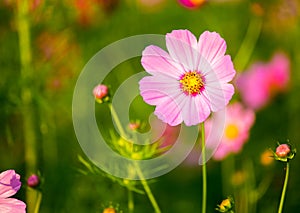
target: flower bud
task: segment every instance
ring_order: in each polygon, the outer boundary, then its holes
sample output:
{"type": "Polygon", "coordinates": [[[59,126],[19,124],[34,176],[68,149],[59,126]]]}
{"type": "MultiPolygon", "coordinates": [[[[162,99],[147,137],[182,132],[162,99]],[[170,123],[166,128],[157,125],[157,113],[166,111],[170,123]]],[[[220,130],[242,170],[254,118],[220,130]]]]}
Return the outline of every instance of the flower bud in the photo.
{"type": "Polygon", "coordinates": [[[296,153],[296,149],[294,148],[289,144],[278,144],[278,145],[276,149],[274,153],[273,151],[274,157],[275,159],[284,162],[286,162],[294,158],[294,157],[296,153]]]}
{"type": "Polygon", "coordinates": [[[234,202],[233,198],[229,196],[229,197],[222,201],[220,205],[218,205],[218,207],[216,209],[217,211],[225,213],[233,213],[234,202]]]}
{"type": "Polygon", "coordinates": [[[289,146],[286,144],[283,144],[279,145],[276,149],[276,155],[279,157],[287,157],[287,156],[290,152],[291,151],[289,146]]]}
{"type": "Polygon", "coordinates": [[[116,213],[116,210],[114,208],[108,207],[110,208],[105,208],[103,212],[104,213],[116,213]]]}
{"type": "Polygon", "coordinates": [[[33,188],[37,187],[40,183],[40,179],[36,174],[32,174],[27,180],[27,184],[28,186],[33,188]]]}
{"type": "Polygon", "coordinates": [[[107,86],[102,84],[100,84],[96,86],[93,90],[93,94],[97,102],[101,103],[105,102],[109,100],[109,90],[107,86]]]}
{"type": "Polygon", "coordinates": [[[137,130],[140,126],[140,123],[136,122],[133,122],[129,123],[129,129],[133,131],[137,130]]]}

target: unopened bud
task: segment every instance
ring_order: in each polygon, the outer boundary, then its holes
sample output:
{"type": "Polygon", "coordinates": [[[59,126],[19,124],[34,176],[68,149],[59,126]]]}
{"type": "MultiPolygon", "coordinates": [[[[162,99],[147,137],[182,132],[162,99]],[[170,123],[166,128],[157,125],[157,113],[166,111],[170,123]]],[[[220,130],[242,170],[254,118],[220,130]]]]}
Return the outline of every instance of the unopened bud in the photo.
{"type": "Polygon", "coordinates": [[[274,158],[277,160],[284,162],[286,162],[294,158],[294,157],[296,153],[296,149],[294,148],[289,144],[278,144],[278,145],[274,153],[274,158]]]}
{"type": "Polygon", "coordinates": [[[27,185],[30,187],[34,188],[38,186],[40,182],[40,178],[35,174],[32,174],[27,180],[27,185]]]}
{"type": "Polygon", "coordinates": [[[104,213],[116,213],[116,210],[114,208],[108,207],[110,208],[105,208],[103,212],[104,213]]]}
{"type": "Polygon", "coordinates": [[[97,102],[101,103],[107,101],[108,101],[109,97],[108,98],[109,92],[109,90],[107,86],[102,84],[100,84],[96,86],[93,90],[93,94],[97,102]]]}

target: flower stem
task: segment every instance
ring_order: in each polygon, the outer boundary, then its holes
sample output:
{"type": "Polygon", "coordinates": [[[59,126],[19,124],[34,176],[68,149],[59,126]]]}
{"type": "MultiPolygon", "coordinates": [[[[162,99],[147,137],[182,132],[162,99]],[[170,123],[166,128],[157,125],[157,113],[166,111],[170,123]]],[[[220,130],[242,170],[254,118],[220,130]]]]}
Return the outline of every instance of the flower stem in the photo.
{"type": "Polygon", "coordinates": [[[128,211],[129,213],[133,213],[134,211],[134,206],[133,193],[131,189],[128,189],[128,211]]]}
{"type": "Polygon", "coordinates": [[[262,25],[262,19],[259,17],[254,17],[250,22],[244,39],[234,59],[234,62],[236,70],[240,71],[244,70],[247,65],[248,62],[254,49],[260,34],[262,25]]]}
{"type": "Polygon", "coordinates": [[[205,130],[204,123],[205,122],[201,123],[201,138],[202,156],[202,163],[203,161],[202,169],[203,183],[202,200],[202,213],[206,213],[206,209],[207,191],[207,180],[206,163],[205,146],[205,130]]]}
{"type": "MultiPolygon", "coordinates": [[[[161,213],[161,211],[158,205],[154,196],[151,191],[146,179],[145,180],[144,176],[137,163],[135,163],[135,167],[138,175],[144,188],[147,195],[155,211],[155,213],[161,213]]],[[[122,136],[126,136],[126,134],[123,128],[115,110],[111,103],[109,106],[110,107],[112,116],[121,135],[122,136]]],[[[129,201],[128,206],[129,207],[131,201],[130,200],[131,199],[129,196],[129,201]]],[[[133,207],[133,202],[132,205],[133,207]]],[[[129,210],[130,212],[130,207],[129,210]]]]}
{"type": "MultiPolygon", "coordinates": [[[[18,0],[16,14],[17,26],[19,41],[20,59],[21,69],[20,76],[22,84],[21,94],[22,108],[23,125],[24,137],[24,156],[26,164],[26,174],[27,178],[31,174],[36,172],[37,162],[37,150],[36,135],[34,121],[35,116],[33,104],[32,91],[33,74],[32,70],[31,59],[32,59],[30,43],[30,32],[29,9],[29,4],[28,0],[18,0]]],[[[26,189],[26,196],[27,212],[34,212],[34,201],[38,193],[34,190],[26,189]]]]}
{"type": "Polygon", "coordinates": [[[278,211],[278,213],[281,213],[283,208],[284,200],[286,192],[287,185],[289,176],[289,162],[287,162],[286,167],[286,172],[284,184],[281,196],[280,203],[278,211]]]}
{"type": "Polygon", "coordinates": [[[125,137],[126,135],[126,134],[123,128],[116,112],[113,106],[111,105],[113,104],[109,104],[109,107],[111,111],[112,116],[118,129],[121,136],[125,137]]]}
{"type": "Polygon", "coordinates": [[[40,191],[37,192],[37,197],[35,206],[34,213],[39,213],[40,206],[42,199],[42,192],[40,191]]]}
{"type": "Polygon", "coordinates": [[[161,211],[159,207],[153,194],[152,193],[150,188],[148,184],[146,179],[144,177],[142,172],[137,164],[136,165],[137,173],[140,178],[142,184],[149,199],[155,211],[155,213],[161,213],[161,211]]]}

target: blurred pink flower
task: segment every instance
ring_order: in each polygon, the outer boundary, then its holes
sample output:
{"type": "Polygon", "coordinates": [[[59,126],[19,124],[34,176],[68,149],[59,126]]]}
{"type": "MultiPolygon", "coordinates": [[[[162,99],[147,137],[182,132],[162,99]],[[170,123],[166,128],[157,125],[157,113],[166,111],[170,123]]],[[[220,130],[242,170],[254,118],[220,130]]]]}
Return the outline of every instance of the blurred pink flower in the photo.
{"type": "MultiPolygon", "coordinates": [[[[212,157],[216,160],[221,160],[225,158],[228,154],[233,153],[238,153],[242,148],[245,142],[248,140],[249,136],[250,129],[254,123],[255,119],[255,112],[249,109],[245,109],[242,104],[237,102],[227,106],[226,113],[226,119],[224,133],[222,140],[216,151],[212,157]]],[[[211,128],[211,123],[208,119],[205,124],[206,132],[209,132],[211,128]]],[[[207,144],[208,149],[213,144],[207,144]]]]}
{"type": "Polygon", "coordinates": [[[140,93],[146,103],[156,106],[154,114],[160,119],[173,127],[183,122],[188,126],[195,125],[205,121],[212,111],[218,111],[224,108],[232,97],[234,90],[233,85],[228,83],[234,77],[235,73],[230,55],[224,55],[226,50],[226,43],[218,33],[205,31],[200,37],[198,42],[194,35],[189,30],[175,30],[166,35],[166,45],[169,53],[154,45],[148,46],[143,52],[141,62],[146,71],[152,75],[144,77],[140,82],[140,93]]]}
{"type": "Polygon", "coordinates": [[[205,3],[207,1],[205,0],[178,0],[178,1],[181,5],[190,9],[194,9],[199,7],[205,3]]]}
{"type": "Polygon", "coordinates": [[[245,72],[240,74],[237,79],[237,87],[240,92],[243,101],[247,106],[256,110],[260,109],[267,105],[271,98],[279,92],[284,91],[287,87],[289,82],[290,74],[290,64],[289,60],[285,54],[278,53],[273,56],[272,60],[268,63],[262,63],[260,62],[252,65],[249,70],[245,72]]]}
{"type": "Polygon", "coordinates": [[[16,174],[14,170],[8,170],[1,173],[0,174],[0,212],[3,213],[25,213],[26,205],[25,203],[19,200],[12,198],[8,197],[12,196],[20,189],[21,185],[20,179],[20,175],[16,174]]]}

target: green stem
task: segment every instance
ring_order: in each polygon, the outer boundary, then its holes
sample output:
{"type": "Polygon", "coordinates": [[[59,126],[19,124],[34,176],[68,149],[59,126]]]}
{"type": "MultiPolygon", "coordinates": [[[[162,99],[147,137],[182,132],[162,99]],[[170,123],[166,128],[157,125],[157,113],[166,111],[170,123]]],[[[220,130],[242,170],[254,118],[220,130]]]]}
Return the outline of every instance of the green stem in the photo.
{"type": "Polygon", "coordinates": [[[249,60],[254,49],[258,39],[261,31],[262,21],[260,17],[254,17],[250,22],[244,39],[234,59],[235,68],[239,71],[244,70],[249,60]]]}
{"type": "Polygon", "coordinates": [[[121,136],[125,137],[126,135],[126,133],[123,128],[116,112],[114,108],[110,102],[109,107],[111,111],[112,116],[118,129],[121,136]]]}
{"type": "Polygon", "coordinates": [[[149,199],[155,211],[155,213],[161,213],[161,211],[159,207],[153,194],[152,193],[150,188],[148,184],[146,179],[144,177],[142,172],[137,164],[136,163],[137,173],[140,178],[142,184],[149,199]]]}
{"type": "Polygon", "coordinates": [[[203,184],[202,199],[202,213],[206,213],[206,209],[207,191],[207,178],[206,163],[205,146],[205,130],[204,123],[205,122],[201,123],[201,139],[202,155],[202,159],[203,163],[202,168],[203,184]]]}
{"type": "MultiPolygon", "coordinates": [[[[144,177],[142,172],[137,164],[135,164],[136,169],[139,177],[147,195],[156,213],[161,213],[161,211],[155,199],[154,195],[153,195],[149,186],[147,182],[144,177]]],[[[111,103],[109,106],[110,107],[112,116],[121,135],[122,136],[126,136],[126,134],[123,128],[115,110],[111,103]]]]}
{"type": "Polygon", "coordinates": [[[286,192],[287,186],[289,175],[289,162],[287,162],[286,167],[286,172],[284,184],[281,196],[280,203],[278,211],[278,213],[281,213],[283,208],[284,200],[286,192]]]}
{"type": "MultiPolygon", "coordinates": [[[[32,55],[31,57],[30,36],[29,6],[29,0],[17,0],[17,10],[16,17],[18,30],[19,44],[20,53],[21,73],[22,91],[21,89],[22,105],[23,126],[24,134],[24,154],[26,165],[26,175],[27,177],[36,172],[37,163],[36,140],[36,136],[34,122],[34,118],[35,116],[33,108],[32,99],[32,78],[33,76],[31,63],[32,55]]],[[[34,212],[34,201],[37,195],[35,190],[26,189],[26,194],[27,212],[31,213],[34,212]]]]}
{"type": "Polygon", "coordinates": [[[133,213],[134,211],[134,206],[133,193],[131,189],[128,189],[128,211],[129,213],[133,213]]]}
{"type": "Polygon", "coordinates": [[[227,158],[221,161],[221,166],[222,184],[222,188],[223,196],[228,196],[232,190],[231,191],[232,185],[230,181],[230,176],[231,178],[235,170],[235,160],[234,155],[229,155],[227,158]]]}
{"type": "Polygon", "coordinates": [[[34,213],[39,213],[40,206],[42,199],[42,192],[38,191],[37,193],[37,197],[35,206],[34,213]]]}

